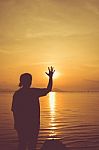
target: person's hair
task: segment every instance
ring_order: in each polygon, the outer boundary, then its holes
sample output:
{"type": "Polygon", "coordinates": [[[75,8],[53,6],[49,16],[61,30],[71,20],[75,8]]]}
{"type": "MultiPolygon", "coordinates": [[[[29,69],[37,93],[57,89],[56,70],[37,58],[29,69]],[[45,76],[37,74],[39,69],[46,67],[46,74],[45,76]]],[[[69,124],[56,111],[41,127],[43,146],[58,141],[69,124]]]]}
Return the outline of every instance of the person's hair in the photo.
{"type": "Polygon", "coordinates": [[[23,73],[25,74],[21,74],[20,79],[19,87],[25,86],[23,85],[30,83],[28,82],[32,81],[32,75],[28,73],[23,73]]]}

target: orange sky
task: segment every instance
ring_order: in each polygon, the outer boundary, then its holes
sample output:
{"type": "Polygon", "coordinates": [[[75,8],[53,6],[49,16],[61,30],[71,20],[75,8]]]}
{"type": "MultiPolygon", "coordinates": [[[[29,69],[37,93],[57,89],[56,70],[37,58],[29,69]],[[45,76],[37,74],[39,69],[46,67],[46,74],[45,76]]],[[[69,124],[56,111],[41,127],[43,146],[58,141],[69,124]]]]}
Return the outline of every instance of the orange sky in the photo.
{"type": "Polygon", "coordinates": [[[0,89],[5,88],[16,88],[18,83],[19,75],[24,72],[30,72],[33,76],[33,80],[34,86],[42,87],[47,85],[47,79],[44,73],[47,69],[48,66],[54,66],[56,70],[61,74],[54,82],[54,87],[65,90],[99,90],[99,1],[97,0],[41,0],[0,0],[0,65],[1,63],[0,70],[1,68],[0,77],[0,89]]]}

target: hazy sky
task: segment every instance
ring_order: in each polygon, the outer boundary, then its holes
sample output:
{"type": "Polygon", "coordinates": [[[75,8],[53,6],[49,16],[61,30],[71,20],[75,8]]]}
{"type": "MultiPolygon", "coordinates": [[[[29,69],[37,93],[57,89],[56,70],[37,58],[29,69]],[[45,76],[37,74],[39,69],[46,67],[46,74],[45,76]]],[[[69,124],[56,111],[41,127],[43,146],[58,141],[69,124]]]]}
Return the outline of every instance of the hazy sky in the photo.
{"type": "Polygon", "coordinates": [[[54,83],[54,87],[61,89],[68,90],[99,90],[99,0],[0,0],[0,66],[1,71],[0,74],[0,88],[16,88],[18,83],[18,79],[21,73],[26,72],[30,72],[33,76],[33,80],[34,86],[40,86],[38,87],[46,86],[47,82],[47,79],[44,73],[47,69],[47,67],[53,65],[56,70],[61,75],[57,78],[54,83]]]}

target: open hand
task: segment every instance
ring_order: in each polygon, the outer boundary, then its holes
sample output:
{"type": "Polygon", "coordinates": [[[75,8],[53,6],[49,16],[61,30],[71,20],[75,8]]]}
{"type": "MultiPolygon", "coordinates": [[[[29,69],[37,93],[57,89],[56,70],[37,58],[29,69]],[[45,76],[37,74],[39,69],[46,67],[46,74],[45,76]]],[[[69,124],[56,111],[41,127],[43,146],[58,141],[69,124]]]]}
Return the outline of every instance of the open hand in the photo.
{"type": "Polygon", "coordinates": [[[49,73],[45,72],[50,78],[52,78],[55,71],[53,67],[51,66],[52,67],[48,67],[49,73]]]}

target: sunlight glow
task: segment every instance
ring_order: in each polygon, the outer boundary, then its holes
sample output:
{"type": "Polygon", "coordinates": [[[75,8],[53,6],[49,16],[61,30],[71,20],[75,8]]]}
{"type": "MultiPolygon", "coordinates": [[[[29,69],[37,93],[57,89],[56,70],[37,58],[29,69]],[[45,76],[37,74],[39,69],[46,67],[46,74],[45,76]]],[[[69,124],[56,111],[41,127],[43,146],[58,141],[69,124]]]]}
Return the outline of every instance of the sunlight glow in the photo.
{"type": "Polygon", "coordinates": [[[59,78],[60,74],[58,71],[55,71],[53,77],[55,79],[59,78]]]}

